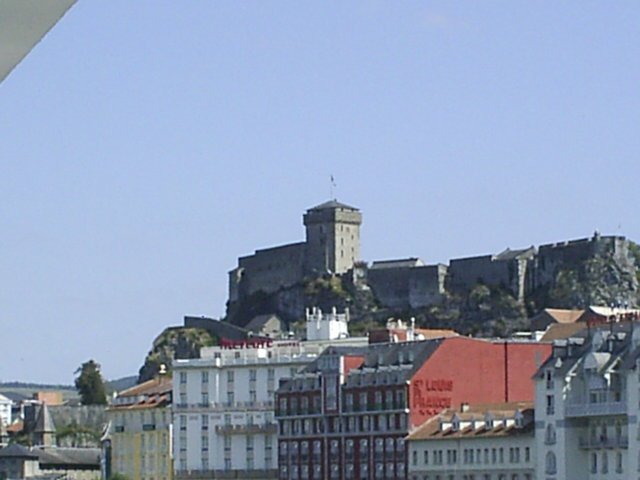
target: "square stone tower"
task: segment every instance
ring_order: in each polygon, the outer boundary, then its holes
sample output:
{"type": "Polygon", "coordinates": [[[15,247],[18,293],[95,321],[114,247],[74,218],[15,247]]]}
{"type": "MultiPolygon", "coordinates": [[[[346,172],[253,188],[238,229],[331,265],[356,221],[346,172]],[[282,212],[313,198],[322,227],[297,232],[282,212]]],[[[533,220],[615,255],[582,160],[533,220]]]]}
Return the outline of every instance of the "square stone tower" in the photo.
{"type": "Polygon", "coordinates": [[[306,228],[306,264],[305,269],[307,273],[322,274],[326,273],[341,274],[349,270],[360,257],[360,226],[362,222],[362,216],[358,209],[341,203],[334,199],[307,210],[303,217],[304,224],[306,228]]]}

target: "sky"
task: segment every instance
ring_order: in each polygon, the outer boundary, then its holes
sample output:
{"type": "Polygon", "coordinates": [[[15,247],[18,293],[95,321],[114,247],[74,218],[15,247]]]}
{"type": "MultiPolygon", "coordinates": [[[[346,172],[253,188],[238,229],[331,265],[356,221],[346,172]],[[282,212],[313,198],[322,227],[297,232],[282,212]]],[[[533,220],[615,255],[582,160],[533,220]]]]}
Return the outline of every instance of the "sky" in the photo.
{"type": "Polygon", "coordinates": [[[80,0],[1,85],[0,94],[0,379],[70,384],[80,363],[95,358],[107,379],[136,374],[154,339],[166,326],[180,325],[185,315],[223,316],[227,293],[227,274],[239,257],[260,248],[303,240],[302,212],[330,198],[330,175],[336,179],[334,197],[363,211],[361,255],[366,261],[416,256],[428,263],[593,235],[594,230],[640,240],[637,185],[640,172],[640,2],[386,1],[124,1],[95,2],[80,0]]]}

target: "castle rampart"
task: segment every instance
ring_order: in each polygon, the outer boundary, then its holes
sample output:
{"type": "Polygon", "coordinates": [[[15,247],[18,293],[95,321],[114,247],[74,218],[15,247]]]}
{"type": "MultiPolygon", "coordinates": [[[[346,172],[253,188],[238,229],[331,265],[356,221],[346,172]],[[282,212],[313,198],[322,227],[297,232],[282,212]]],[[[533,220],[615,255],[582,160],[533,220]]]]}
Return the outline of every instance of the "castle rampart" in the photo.
{"type": "MultiPolygon", "coordinates": [[[[507,289],[519,302],[539,288],[553,286],[559,272],[597,256],[612,256],[618,263],[630,262],[629,243],[623,236],[602,236],[597,233],[591,237],[514,250],[507,249],[501,253],[453,259],[448,264],[426,265],[419,258],[412,258],[374,262],[370,265],[359,260],[361,214],[358,209],[332,200],[307,210],[303,217],[306,233],[306,241],[256,251],[254,254],[239,258],[237,267],[229,273],[229,303],[238,302],[259,291],[271,294],[295,285],[300,286],[306,276],[347,275],[357,288],[371,288],[377,299],[384,306],[390,308],[419,308],[441,302],[447,292],[466,292],[478,284],[507,289]]],[[[273,304],[277,310],[303,311],[304,305],[303,292],[301,288],[295,291],[290,289],[277,296],[273,304]]]]}

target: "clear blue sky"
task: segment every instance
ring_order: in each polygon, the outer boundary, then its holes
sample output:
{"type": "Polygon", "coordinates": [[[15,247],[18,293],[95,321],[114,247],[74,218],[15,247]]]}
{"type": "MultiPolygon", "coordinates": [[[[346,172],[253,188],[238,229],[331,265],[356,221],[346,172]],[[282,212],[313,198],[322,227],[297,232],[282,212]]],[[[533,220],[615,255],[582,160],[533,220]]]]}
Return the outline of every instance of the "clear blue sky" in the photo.
{"type": "Polygon", "coordinates": [[[429,2],[80,1],[0,86],[0,379],[71,383],[75,368],[91,357],[100,362],[108,379],[136,373],[155,336],[166,326],[180,324],[185,314],[220,316],[225,310],[227,271],[235,266],[237,257],[259,248],[303,239],[302,212],[329,197],[329,174],[336,176],[338,198],[363,210],[362,253],[366,261],[416,255],[429,262],[591,235],[594,229],[640,240],[637,185],[640,172],[640,1],[594,2],[433,1],[429,2]]]}

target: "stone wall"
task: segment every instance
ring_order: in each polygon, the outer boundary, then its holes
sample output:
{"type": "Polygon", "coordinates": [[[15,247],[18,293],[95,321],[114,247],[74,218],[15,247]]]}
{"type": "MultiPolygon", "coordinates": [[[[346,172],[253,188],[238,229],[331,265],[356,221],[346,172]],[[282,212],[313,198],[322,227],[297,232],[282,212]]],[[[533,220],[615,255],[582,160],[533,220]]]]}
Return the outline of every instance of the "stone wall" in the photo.
{"type": "Polygon", "coordinates": [[[239,258],[239,266],[234,275],[237,277],[236,297],[242,298],[259,291],[267,293],[272,293],[283,287],[289,286],[299,282],[303,279],[304,271],[306,247],[303,242],[256,251],[254,255],[239,258]]]}
{"type": "Polygon", "coordinates": [[[367,274],[367,281],[379,302],[385,307],[394,308],[417,308],[438,303],[445,292],[444,286],[447,269],[446,265],[420,265],[418,266],[403,266],[380,268],[370,268],[367,274]]]}
{"type": "Polygon", "coordinates": [[[469,290],[479,283],[495,286],[502,286],[507,287],[510,283],[508,262],[500,261],[496,261],[494,255],[486,255],[482,256],[456,259],[450,260],[449,271],[449,286],[455,290],[469,290]]]}
{"type": "Polygon", "coordinates": [[[602,256],[611,255],[615,261],[624,264],[629,263],[629,241],[623,236],[602,236],[596,234],[592,237],[577,240],[553,243],[540,246],[531,268],[529,269],[526,288],[530,291],[549,285],[553,286],[558,272],[586,261],[598,255],[602,256]]]}

